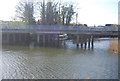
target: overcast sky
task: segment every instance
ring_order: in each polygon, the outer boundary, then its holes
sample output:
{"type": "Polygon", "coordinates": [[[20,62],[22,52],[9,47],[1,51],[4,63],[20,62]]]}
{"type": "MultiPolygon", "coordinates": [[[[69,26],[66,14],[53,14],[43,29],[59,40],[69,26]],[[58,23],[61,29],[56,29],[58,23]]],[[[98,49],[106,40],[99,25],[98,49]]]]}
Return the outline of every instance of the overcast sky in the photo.
{"type": "MultiPolygon", "coordinates": [[[[62,1],[67,2],[69,1],[75,3],[73,4],[77,4],[76,11],[78,14],[78,22],[82,24],[95,25],[93,24],[98,25],[111,24],[117,24],[118,22],[118,1],[120,0],[64,0],[62,1]]],[[[15,14],[15,7],[20,0],[1,0],[0,3],[0,20],[12,20],[14,18],[15,14]]]]}

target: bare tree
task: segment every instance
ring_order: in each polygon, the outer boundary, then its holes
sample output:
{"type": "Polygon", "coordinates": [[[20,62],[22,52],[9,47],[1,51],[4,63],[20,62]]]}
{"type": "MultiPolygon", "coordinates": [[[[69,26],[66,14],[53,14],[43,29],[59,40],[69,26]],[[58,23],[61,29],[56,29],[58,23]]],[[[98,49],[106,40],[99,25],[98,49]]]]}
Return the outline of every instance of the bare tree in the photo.
{"type": "Polygon", "coordinates": [[[33,2],[24,1],[20,1],[17,6],[16,8],[17,16],[18,17],[24,22],[27,24],[35,24],[35,19],[33,15],[34,15],[34,9],[33,2]]]}
{"type": "Polygon", "coordinates": [[[40,13],[41,19],[40,17],[41,24],[46,25],[44,24],[49,25],[57,24],[58,23],[57,19],[58,21],[58,14],[57,7],[58,3],[56,3],[53,1],[44,2],[46,1],[44,0],[41,1],[41,3],[40,1],[38,5],[40,6],[40,11],[39,9],[40,13]]]}
{"type": "MultiPolygon", "coordinates": [[[[63,25],[67,24],[66,25],[70,24],[70,23],[72,20],[72,18],[74,14],[74,10],[73,5],[65,6],[63,5],[62,7],[61,2],[54,2],[54,0],[51,0],[47,1],[43,0],[39,2],[38,3],[37,1],[38,5],[40,14],[38,15],[40,15],[40,19],[38,20],[39,24],[46,25],[53,25],[57,24],[57,25],[62,23],[63,25]]],[[[35,19],[33,15],[34,15],[34,11],[36,8],[34,10],[33,2],[23,1],[22,1],[17,5],[17,9],[16,11],[18,15],[19,18],[23,20],[21,21],[23,21],[28,24],[35,24],[35,19]]]]}
{"type": "Polygon", "coordinates": [[[46,18],[45,13],[46,15],[45,10],[45,0],[42,1],[44,2],[41,2],[41,24],[45,25],[46,23],[46,18]]]}
{"type": "Polygon", "coordinates": [[[72,20],[72,16],[73,16],[75,12],[74,13],[73,5],[69,5],[68,7],[66,6],[62,6],[62,21],[63,25],[66,24],[66,25],[70,24],[70,23],[72,20]]]}

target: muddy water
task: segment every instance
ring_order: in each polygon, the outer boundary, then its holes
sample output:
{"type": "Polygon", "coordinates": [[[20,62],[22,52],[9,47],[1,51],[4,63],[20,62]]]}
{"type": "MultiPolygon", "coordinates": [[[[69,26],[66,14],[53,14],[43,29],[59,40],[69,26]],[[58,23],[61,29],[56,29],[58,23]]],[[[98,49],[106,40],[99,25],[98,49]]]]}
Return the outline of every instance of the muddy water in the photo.
{"type": "Polygon", "coordinates": [[[41,47],[37,48],[37,47],[31,49],[27,47],[3,47],[2,55],[1,53],[0,56],[2,56],[2,62],[0,65],[1,67],[2,65],[2,78],[5,79],[33,79],[31,78],[40,79],[117,79],[118,77],[118,55],[113,53],[109,51],[109,48],[111,40],[98,40],[100,41],[95,41],[94,46],[94,50],[86,50],[76,49],[76,46],[71,43],[72,42],[68,42],[66,47],[64,48],[45,48],[41,47]]]}

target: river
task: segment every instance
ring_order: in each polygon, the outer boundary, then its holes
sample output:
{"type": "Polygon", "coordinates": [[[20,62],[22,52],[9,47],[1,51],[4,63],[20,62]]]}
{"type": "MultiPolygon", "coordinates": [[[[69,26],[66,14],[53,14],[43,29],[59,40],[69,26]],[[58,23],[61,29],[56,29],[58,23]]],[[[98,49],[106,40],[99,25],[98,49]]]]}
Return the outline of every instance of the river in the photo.
{"type": "Polygon", "coordinates": [[[100,40],[94,42],[94,50],[85,50],[77,49],[75,45],[70,42],[67,42],[67,46],[62,48],[58,48],[42,47],[36,47],[32,48],[26,47],[9,46],[3,47],[1,56],[2,56],[2,62],[0,65],[1,67],[2,65],[2,79],[118,79],[118,54],[111,53],[109,50],[109,45],[111,41],[112,40],[100,40]]]}

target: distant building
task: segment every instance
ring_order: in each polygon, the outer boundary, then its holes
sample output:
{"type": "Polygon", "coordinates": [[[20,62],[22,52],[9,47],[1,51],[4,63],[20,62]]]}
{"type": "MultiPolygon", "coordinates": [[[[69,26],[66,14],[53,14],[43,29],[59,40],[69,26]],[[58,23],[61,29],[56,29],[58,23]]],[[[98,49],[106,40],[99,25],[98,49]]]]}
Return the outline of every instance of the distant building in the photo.
{"type": "Polygon", "coordinates": [[[105,26],[110,26],[114,27],[118,25],[114,24],[105,24],[105,26]]]}

